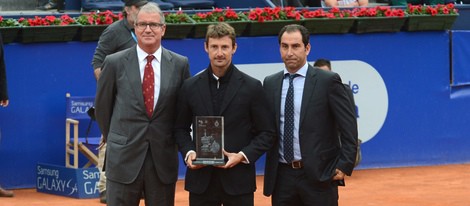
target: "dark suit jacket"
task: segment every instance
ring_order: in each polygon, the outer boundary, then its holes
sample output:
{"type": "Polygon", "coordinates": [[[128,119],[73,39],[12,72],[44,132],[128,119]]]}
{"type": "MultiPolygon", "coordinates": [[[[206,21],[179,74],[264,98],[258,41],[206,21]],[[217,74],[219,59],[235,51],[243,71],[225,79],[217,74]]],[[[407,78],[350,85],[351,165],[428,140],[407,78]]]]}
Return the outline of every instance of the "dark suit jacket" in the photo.
{"type": "MultiPolygon", "coordinates": [[[[315,184],[329,183],[335,174],[335,169],[338,168],[346,174],[351,175],[354,165],[356,155],[357,133],[357,125],[355,115],[339,75],[338,74],[309,66],[306,76],[301,106],[299,132],[301,154],[308,180],[315,184]],[[342,135],[338,139],[338,130],[342,135]]],[[[268,99],[271,108],[276,115],[275,119],[277,131],[279,131],[279,126],[282,84],[284,75],[282,71],[264,78],[264,86],[268,99]]],[[[269,196],[274,190],[277,173],[277,169],[279,162],[279,141],[277,141],[274,147],[267,153],[265,170],[264,195],[269,196]]]]}
{"type": "Polygon", "coordinates": [[[0,100],[7,100],[9,99],[8,94],[7,85],[6,68],[4,58],[4,54],[3,43],[1,33],[0,36],[0,100]]]}
{"type": "Polygon", "coordinates": [[[195,170],[188,169],[186,173],[185,184],[185,189],[193,193],[201,194],[208,188],[212,172],[218,169],[223,187],[227,193],[234,195],[247,194],[255,191],[256,187],[255,172],[255,162],[261,155],[271,147],[274,141],[274,124],[272,121],[271,114],[267,108],[267,100],[260,81],[257,80],[243,73],[232,65],[233,72],[226,89],[224,98],[220,113],[214,113],[209,85],[208,69],[199,74],[185,81],[181,90],[178,101],[178,110],[177,120],[175,124],[175,136],[181,153],[184,158],[188,151],[195,150],[195,145],[190,136],[190,127],[195,116],[224,116],[224,122],[225,126],[224,131],[225,137],[224,148],[227,152],[236,153],[243,151],[250,162],[250,164],[241,163],[230,169],[220,169],[209,166],[195,170]]]}
{"type": "Polygon", "coordinates": [[[352,110],[354,111],[355,117],[357,117],[357,114],[355,102],[353,93],[349,85],[347,84],[343,84],[347,94],[348,98],[349,99],[352,110]]]}
{"type": "Polygon", "coordinates": [[[103,65],[103,70],[98,82],[95,104],[97,121],[104,137],[107,141],[107,149],[105,165],[107,178],[120,183],[130,183],[134,181],[142,167],[147,152],[150,146],[154,163],[158,175],[165,184],[176,183],[178,172],[178,165],[177,148],[172,135],[172,131],[174,124],[177,94],[184,80],[189,77],[189,67],[187,58],[162,47],[160,94],[152,118],[147,116],[142,93],[142,86],[136,50],[136,45],[128,49],[107,56],[103,65]]]}
{"type": "Polygon", "coordinates": [[[106,56],[113,53],[124,50],[133,46],[136,45],[136,41],[132,36],[132,26],[128,22],[126,18],[120,20],[113,23],[106,28],[100,36],[95,52],[93,56],[92,63],[93,69],[101,68],[103,63],[106,56]]]}

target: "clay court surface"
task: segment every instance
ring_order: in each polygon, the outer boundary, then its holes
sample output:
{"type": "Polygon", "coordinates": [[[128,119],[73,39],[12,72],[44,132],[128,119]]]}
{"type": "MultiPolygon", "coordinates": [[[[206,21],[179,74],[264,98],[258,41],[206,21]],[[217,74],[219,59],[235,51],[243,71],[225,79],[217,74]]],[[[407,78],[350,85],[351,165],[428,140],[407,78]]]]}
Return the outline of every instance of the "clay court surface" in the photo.
{"type": "MultiPolygon", "coordinates": [[[[375,169],[359,170],[355,171],[352,177],[347,177],[346,182],[346,187],[340,189],[339,205],[344,206],[470,206],[470,164],[462,164],[460,165],[449,165],[384,169],[375,169]]],[[[41,193],[37,193],[35,189],[20,189],[15,191],[15,198],[0,198],[0,206],[101,206],[98,199],[77,199],[41,193]]],[[[262,196],[263,176],[258,176],[258,189],[255,195],[255,206],[266,206],[270,205],[270,198],[262,196]]],[[[183,181],[178,181],[177,186],[175,205],[180,206],[188,205],[188,193],[183,190],[183,181]]],[[[140,205],[144,205],[143,200],[140,205]]]]}

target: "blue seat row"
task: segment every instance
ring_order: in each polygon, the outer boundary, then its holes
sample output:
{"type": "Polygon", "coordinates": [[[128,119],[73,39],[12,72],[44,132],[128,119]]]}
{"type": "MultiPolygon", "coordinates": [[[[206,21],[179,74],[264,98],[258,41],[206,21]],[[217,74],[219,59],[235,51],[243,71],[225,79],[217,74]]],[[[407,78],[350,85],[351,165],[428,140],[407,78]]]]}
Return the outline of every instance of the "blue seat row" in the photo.
{"type": "MultiPolygon", "coordinates": [[[[244,8],[267,7],[271,7],[275,5],[269,0],[242,0],[244,1],[236,0],[148,0],[158,3],[162,10],[183,9],[210,9],[215,7],[222,8],[230,7],[233,8],[244,8]]],[[[119,11],[124,7],[124,3],[120,0],[81,0],[81,5],[82,9],[86,11],[95,10],[108,10],[119,11]]]]}
{"type": "MultiPolygon", "coordinates": [[[[158,3],[162,10],[170,10],[175,8],[190,9],[208,9],[214,7],[215,5],[214,1],[210,0],[164,0],[166,1],[158,0],[148,0],[158,3]]],[[[120,10],[124,7],[124,3],[120,0],[81,0],[81,5],[82,9],[86,11],[93,10],[111,10],[116,11],[120,10]]]]}

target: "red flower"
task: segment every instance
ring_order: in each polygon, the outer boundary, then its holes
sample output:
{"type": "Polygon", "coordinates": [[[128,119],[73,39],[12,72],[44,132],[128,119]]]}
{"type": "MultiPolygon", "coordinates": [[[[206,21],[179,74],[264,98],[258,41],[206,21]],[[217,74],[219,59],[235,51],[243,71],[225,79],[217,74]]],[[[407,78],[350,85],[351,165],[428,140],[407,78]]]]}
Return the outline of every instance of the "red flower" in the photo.
{"type": "Polygon", "coordinates": [[[256,20],[256,19],[258,15],[255,13],[249,13],[248,19],[249,18],[251,20],[256,20]]]}
{"type": "Polygon", "coordinates": [[[429,13],[433,16],[434,16],[438,14],[438,11],[437,10],[433,8],[429,8],[428,14],[429,13]]]}
{"type": "Polygon", "coordinates": [[[356,8],[351,11],[351,15],[353,16],[360,17],[404,17],[404,11],[401,9],[391,9],[390,7],[386,6],[378,6],[374,8],[366,8],[364,7],[360,8],[356,8]]]}
{"type": "Polygon", "coordinates": [[[401,9],[393,9],[392,12],[393,12],[393,16],[402,17],[406,16],[405,15],[405,12],[401,9]]]}
{"type": "Polygon", "coordinates": [[[219,8],[215,8],[210,12],[201,13],[197,13],[191,16],[196,22],[211,22],[232,21],[242,21],[246,19],[242,13],[241,12],[237,13],[232,9],[227,7],[226,9],[219,8]]]}
{"type": "Polygon", "coordinates": [[[246,13],[249,19],[253,21],[263,22],[265,21],[286,20],[291,19],[300,20],[302,15],[293,7],[283,7],[285,8],[277,7],[273,8],[269,7],[266,7],[262,9],[260,8],[256,8],[251,10],[247,12],[246,13]]]}
{"type": "Polygon", "coordinates": [[[95,12],[91,12],[87,14],[84,14],[76,18],[77,22],[83,25],[106,25],[111,24],[116,21],[120,19],[122,19],[122,14],[115,14],[111,11],[109,10],[105,10],[107,11],[97,13],[95,12]]]}
{"type": "Polygon", "coordinates": [[[429,15],[434,16],[440,14],[449,15],[453,15],[458,14],[458,10],[454,8],[456,7],[451,3],[446,5],[439,4],[431,6],[418,5],[414,5],[408,4],[406,11],[408,15],[429,15]]]}
{"type": "Polygon", "coordinates": [[[108,16],[105,17],[105,22],[103,23],[107,24],[111,24],[115,21],[114,20],[112,17],[108,16]]]}
{"type": "Polygon", "coordinates": [[[36,16],[33,18],[24,19],[26,18],[20,18],[18,22],[23,25],[26,26],[40,26],[59,25],[63,25],[76,24],[75,20],[69,16],[65,14],[58,18],[54,16],[50,16],[42,17],[36,16]]]}

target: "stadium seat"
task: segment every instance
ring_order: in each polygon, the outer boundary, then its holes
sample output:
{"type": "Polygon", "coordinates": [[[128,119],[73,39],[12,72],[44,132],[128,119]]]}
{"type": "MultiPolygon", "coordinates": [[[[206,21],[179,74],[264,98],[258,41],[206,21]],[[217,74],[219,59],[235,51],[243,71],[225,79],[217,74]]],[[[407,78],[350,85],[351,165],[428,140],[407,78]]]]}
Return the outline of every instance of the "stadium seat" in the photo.
{"type": "Polygon", "coordinates": [[[173,4],[175,8],[190,9],[210,9],[214,7],[215,6],[215,2],[212,0],[162,0],[165,2],[171,3],[173,4]]]}
{"type": "Polygon", "coordinates": [[[94,112],[89,113],[90,108],[93,108],[94,102],[94,97],[90,96],[77,96],[73,97],[68,92],[66,95],[66,141],[65,145],[66,155],[66,167],[71,168],[79,168],[79,155],[80,153],[86,157],[88,161],[82,168],[87,168],[93,165],[98,165],[97,149],[99,145],[101,137],[100,134],[93,137],[89,137],[92,125],[95,124],[97,129],[97,125],[94,119],[94,112]],[[78,127],[81,122],[89,126],[85,127],[78,127]],[[79,136],[79,131],[81,134],[85,133],[85,135],[79,136]]]}
{"type": "Polygon", "coordinates": [[[88,11],[91,10],[106,10],[119,11],[123,9],[124,5],[124,3],[120,0],[81,0],[81,4],[82,10],[88,11]]]}
{"type": "Polygon", "coordinates": [[[220,8],[224,8],[228,7],[233,8],[252,8],[261,7],[259,8],[268,7],[274,7],[275,5],[269,0],[214,0],[215,2],[216,7],[220,8]]]}
{"type": "Polygon", "coordinates": [[[168,2],[164,2],[160,0],[150,0],[153,2],[157,3],[159,6],[161,10],[170,10],[174,8],[174,5],[173,4],[168,2]]]}

